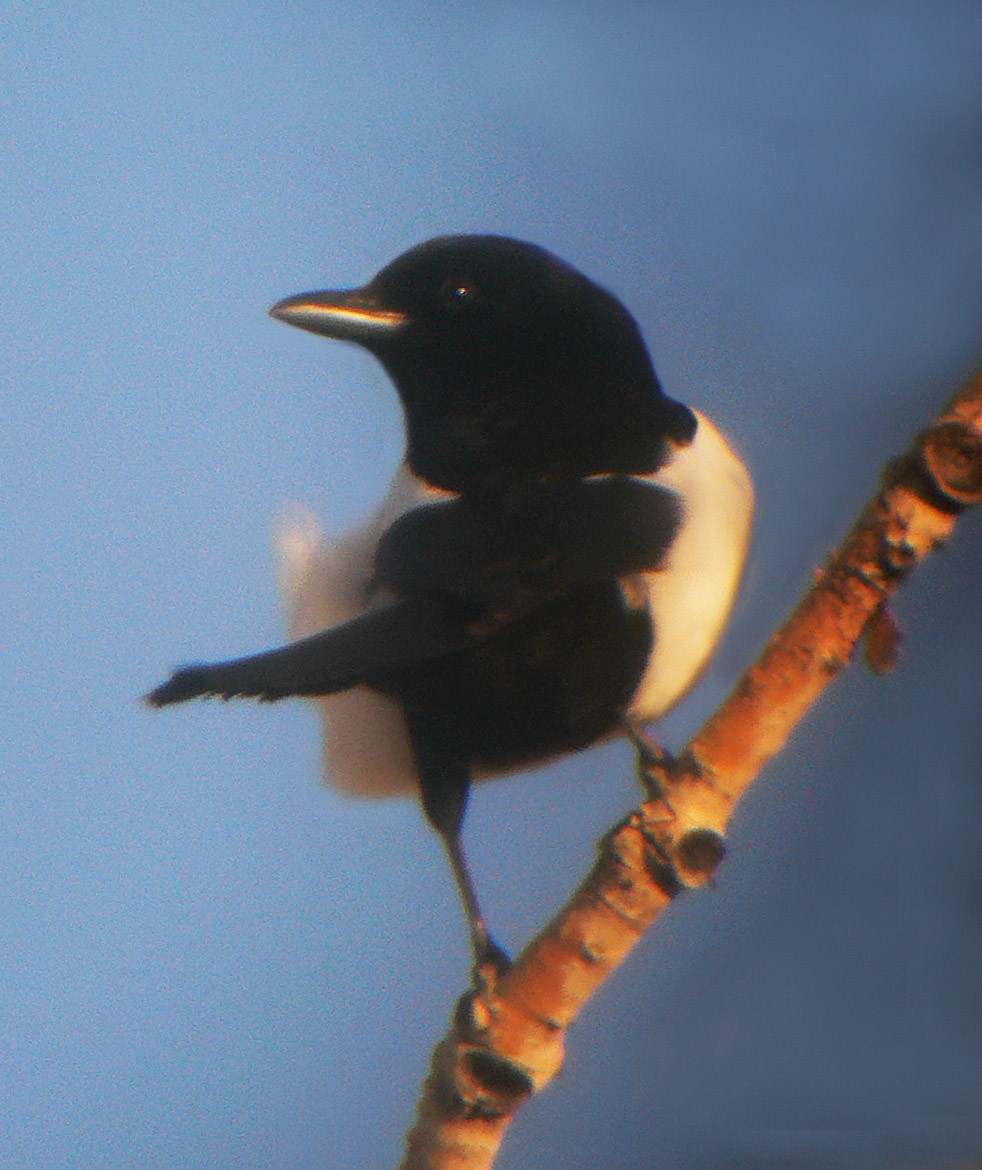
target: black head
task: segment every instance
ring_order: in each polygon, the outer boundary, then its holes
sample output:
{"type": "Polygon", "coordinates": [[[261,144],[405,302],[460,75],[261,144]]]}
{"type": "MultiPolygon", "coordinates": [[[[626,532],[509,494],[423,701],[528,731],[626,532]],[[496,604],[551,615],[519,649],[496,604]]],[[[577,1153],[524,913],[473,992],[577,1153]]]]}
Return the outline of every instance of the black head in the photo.
{"type": "Polygon", "coordinates": [[[497,236],[457,236],[436,238],[399,256],[362,289],[302,294],[278,303],[271,311],[277,318],[329,337],[357,341],[379,359],[395,383],[405,409],[409,465],[429,482],[456,491],[495,486],[505,476],[561,477],[616,472],[639,474],[654,471],[665,459],[665,438],[684,443],[691,439],[696,423],[690,410],[663,395],[635,321],[615,297],[551,254],[537,246],[497,236]]]}

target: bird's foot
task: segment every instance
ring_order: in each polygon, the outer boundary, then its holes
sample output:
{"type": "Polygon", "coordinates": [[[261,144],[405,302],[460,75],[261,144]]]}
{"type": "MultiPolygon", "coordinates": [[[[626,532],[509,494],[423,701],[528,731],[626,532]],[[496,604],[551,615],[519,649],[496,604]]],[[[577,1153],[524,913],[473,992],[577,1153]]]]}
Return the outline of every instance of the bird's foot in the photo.
{"type": "Polygon", "coordinates": [[[509,954],[484,930],[475,934],[473,940],[473,952],[474,960],[471,974],[473,986],[480,991],[491,990],[500,978],[510,970],[512,963],[509,954]]]}
{"type": "Polygon", "coordinates": [[[639,722],[629,715],[623,714],[620,718],[621,726],[637,752],[638,762],[637,776],[649,800],[659,800],[673,811],[667,801],[663,779],[666,773],[675,762],[675,758],[656,741],[650,737],[639,722]]]}

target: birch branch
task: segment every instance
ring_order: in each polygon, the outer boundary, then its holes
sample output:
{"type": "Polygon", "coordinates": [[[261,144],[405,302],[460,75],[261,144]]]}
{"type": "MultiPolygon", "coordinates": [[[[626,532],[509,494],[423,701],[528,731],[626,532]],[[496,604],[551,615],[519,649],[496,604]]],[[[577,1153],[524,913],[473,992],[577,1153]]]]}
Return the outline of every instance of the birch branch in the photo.
{"type": "Polygon", "coordinates": [[[884,468],[879,490],[786,622],[721,707],[675,760],[652,753],[643,763],[653,796],[605,836],[593,869],[560,912],[526,948],[508,973],[465,995],[458,1004],[449,1033],[434,1050],[400,1170],[484,1170],[491,1165],[509,1123],[522,1102],[550,1082],[562,1064],[564,1033],[587,1001],[681,889],[707,883],[723,855],[723,836],[738,799],[832,680],[845,668],[865,631],[874,645],[872,666],[889,667],[890,637],[885,604],[910,571],[948,538],[962,509],[982,501],[982,370],[900,456],[884,468]]]}

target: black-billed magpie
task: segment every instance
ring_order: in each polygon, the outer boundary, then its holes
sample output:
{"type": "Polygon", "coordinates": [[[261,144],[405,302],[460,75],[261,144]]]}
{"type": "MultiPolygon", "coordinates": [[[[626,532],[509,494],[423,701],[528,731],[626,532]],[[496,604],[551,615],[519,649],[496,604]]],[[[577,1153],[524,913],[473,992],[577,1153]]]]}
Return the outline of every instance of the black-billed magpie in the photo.
{"type": "Polygon", "coordinates": [[[749,541],[753,507],[752,483],[742,463],[707,418],[664,395],[634,319],[614,296],[539,246],[501,237],[476,235],[435,238],[399,256],[361,289],[298,294],[274,305],[272,316],[309,331],[361,344],[381,362],[399,393],[405,416],[407,451],[383,504],[365,526],[332,548],[301,518],[280,536],[293,643],[252,657],[180,669],[147,697],[157,707],[201,696],[321,696],[328,781],[359,796],[418,792],[427,817],[444,842],[468,918],[477,963],[495,956],[462,852],[460,834],[471,780],[504,774],[586,746],[664,714],[697,680],[722,632],[738,587],[749,541]]]}

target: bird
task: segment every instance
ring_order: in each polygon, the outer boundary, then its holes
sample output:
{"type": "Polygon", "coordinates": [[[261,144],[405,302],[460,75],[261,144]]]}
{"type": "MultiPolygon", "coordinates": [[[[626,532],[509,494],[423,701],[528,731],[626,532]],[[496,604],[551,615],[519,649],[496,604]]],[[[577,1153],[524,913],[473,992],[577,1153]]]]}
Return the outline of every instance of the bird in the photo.
{"type": "Polygon", "coordinates": [[[728,621],[746,563],[754,508],[752,480],[739,455],[706,416],[664,393],[636,320],[616,296],[537,244],[495,235],[448,235],[426,241],[397,256],[362,287],[301,293],[275,303],[271,317],[310,332],[359,345],[378,360],[396,389],[404,415],[406,451],[381,506],[363,526],[332,547],[300,516],[281,537],[292,642],[246,658],[184,666],[145,698],[158,708],[200,697],[313,698],[324,716],[327,781],[364,797],[414,791],[445,849],[469,928],[475,970],[508,960],[489,932],[462,846],[461,831],[472,784],[556,759],[628,731],[630,737],[674,706],[699,679],[728,621]]]}

